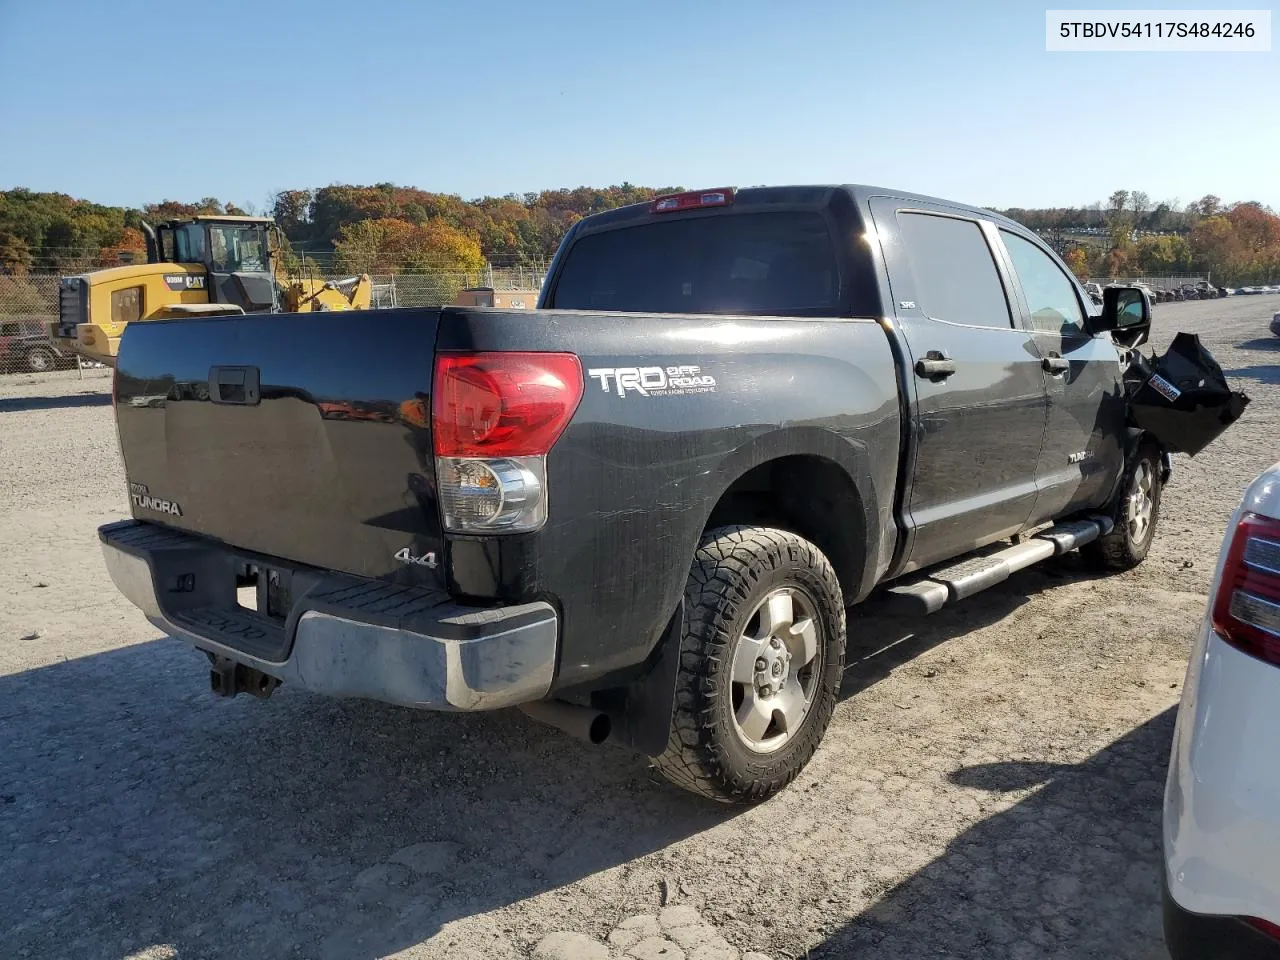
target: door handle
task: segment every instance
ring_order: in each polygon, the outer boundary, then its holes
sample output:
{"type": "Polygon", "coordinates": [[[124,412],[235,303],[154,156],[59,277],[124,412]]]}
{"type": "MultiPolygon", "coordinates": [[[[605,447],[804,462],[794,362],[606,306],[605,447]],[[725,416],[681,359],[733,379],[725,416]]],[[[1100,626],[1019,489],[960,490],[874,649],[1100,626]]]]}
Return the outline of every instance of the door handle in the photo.
{"type": "Polygon", "coordinates": [[[923,358],[917,361],[914,368],[917,376],[936,381],[950,376],[956,372],[957,368],[955,362],[937,351],[929,351],[923,358]]]}
{"type": "Polygon", "coordinates": [[[1070,362],[1065,358],[1058,356],[1045,356],[1042,361],[1042,368],[1052,375],[1059,375],[1068,372],[1070,368],[1070,362]]]}
{"type": "Polygon", "coordinates": [[[226,404],[258,405],[260,401],[260,375],[259,368],[250,366],[242,367],[219,366],[210,368],[208,382],[210,399],[215,403],[226,404]]]}

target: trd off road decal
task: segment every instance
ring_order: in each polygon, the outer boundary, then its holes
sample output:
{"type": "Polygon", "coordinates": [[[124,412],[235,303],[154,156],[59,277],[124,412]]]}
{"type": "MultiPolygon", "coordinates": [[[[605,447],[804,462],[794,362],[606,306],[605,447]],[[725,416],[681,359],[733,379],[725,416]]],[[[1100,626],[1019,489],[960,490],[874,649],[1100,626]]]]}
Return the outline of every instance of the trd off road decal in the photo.
{"type": "Polygon", "coordinates": [[[619,397],[626,397],[629,390],[643,397],[679,396],[715,392],[717,382],[713,376],[704,373],[699,365],[683,365],[609,368],[590,368],[587,372],[588,377],[598,381],[603,392],[614,390],[619,397]]]}

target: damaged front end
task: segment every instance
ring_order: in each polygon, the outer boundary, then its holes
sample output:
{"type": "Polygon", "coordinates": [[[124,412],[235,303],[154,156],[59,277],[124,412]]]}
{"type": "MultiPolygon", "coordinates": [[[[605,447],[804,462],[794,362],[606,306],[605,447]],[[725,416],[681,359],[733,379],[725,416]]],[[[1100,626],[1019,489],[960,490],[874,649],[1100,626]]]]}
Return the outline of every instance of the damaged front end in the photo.
{"type": "Polygon", "coordinates": [[[1246,394],[1231,389],[1220,366],[1195,335],[1183,332],[1177,334],[1168,350],[1159,357],[1145,358],[1135,350],[1131,352],[1125,380],[1130,422],[1159,443],[1164,450],[1195,456],[1240,418],[1249,401],[1246,394]]]}

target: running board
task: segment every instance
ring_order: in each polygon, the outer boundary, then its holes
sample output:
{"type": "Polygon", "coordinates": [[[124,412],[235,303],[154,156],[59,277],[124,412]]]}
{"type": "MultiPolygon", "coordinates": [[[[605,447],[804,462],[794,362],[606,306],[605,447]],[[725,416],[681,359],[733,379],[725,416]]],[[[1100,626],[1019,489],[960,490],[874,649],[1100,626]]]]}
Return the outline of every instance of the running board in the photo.
{"type": "Polygon", "coordinates": [[[935,613],[947,604],[964,599],[1004,581],[1012,574],[1045,559],[1072,551],[1111,531],[1113,523],[1109,517],[1097,516],[1086,519],[1059,523],[1017,544],[994,553],[969,558],[947,566],[930,570],[922,579],[890,587],[885,594],[890,612],[905,615],[925,615],[935,613]]]}

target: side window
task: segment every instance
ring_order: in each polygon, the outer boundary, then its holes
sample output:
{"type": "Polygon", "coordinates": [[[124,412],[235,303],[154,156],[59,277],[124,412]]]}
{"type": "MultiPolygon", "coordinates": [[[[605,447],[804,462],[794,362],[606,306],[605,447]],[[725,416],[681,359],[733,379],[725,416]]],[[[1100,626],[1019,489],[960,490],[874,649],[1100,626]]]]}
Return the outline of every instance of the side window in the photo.
{"type": "Polygon", "coordinates": [[[1066,336],[1081,336],[1085,334],[1084,316],[1074,285],[1052,258],[1034,244],[1009,231],[1001,230],[1001,234],[1026,298],[1033,326],[1038,331],[1066,336]]]}
{"type": "Polygon", "coordinates": [[[930,318],[966,325],[1000,328],[1012,328],[1012,317],[992,253],[978,224],[974,221],[921,213],[900,212],[897,218],[902,238],[915,280],[916,296],[919,308],[930,318]]]}
{"type": "Polygon", "coordinates": [[[199,223],[184,225],[176,233],[177,261],[187,263],[204,263],[206,259],[206,250],[203,224],[199,223]]]}
{"type": "Polygon", "coordinates": [[[113,323],[127,323],[141,319],[142,313],[142,300],[143,294],[142,287],[138,286],[111,292],[111,319],[113,323]]]}
{"type": "Polygon", "coordinates": [[[10,337],[19,335],[19,324],[15,322],[0,324],[0,336],[10,337]]]}

